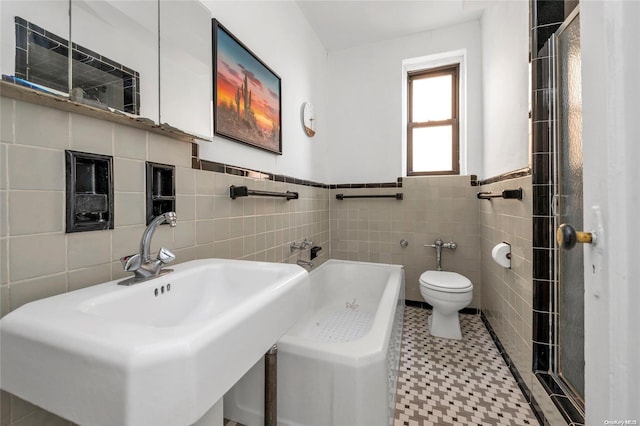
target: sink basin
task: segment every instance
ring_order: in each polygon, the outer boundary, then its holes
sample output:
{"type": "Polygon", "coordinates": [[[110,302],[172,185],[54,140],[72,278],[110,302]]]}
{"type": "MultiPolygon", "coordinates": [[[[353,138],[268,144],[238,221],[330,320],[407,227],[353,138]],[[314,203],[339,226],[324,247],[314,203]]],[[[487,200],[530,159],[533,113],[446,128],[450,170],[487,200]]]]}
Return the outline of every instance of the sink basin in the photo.
{"type": "Polygon", "coordinates": [[[0,321],[0,386],[5,390],[74,422],[84,425],[168,425],[189,425],[197,422],[302,315],[309,307],[309,288],[307,271],[297,265],[217,259],[203,259],[176,265],[170,274],[129,287],[119,285],[114,281],[29,303],[10,313],[0,321]]]}

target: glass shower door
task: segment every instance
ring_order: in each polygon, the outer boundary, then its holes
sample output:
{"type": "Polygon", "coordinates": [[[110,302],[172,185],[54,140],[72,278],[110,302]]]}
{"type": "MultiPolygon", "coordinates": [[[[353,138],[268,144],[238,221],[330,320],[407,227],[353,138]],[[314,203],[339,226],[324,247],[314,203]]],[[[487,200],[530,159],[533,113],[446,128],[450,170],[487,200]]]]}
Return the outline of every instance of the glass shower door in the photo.
{"type": "MultiPolygon", "coordinates": [[[[555,37],[557,93],[556,110],[557,125],[556,168],[556,227],[564,222],[570,224],[576,229],[583,229],[583,174],[582,139],[581,63],[579,14],[560,29],[555,37]]],[[[558,317],[556,334],[559,349],[556,358],[555,372],[580,403],[584,404],[584,265],[582,245],[570,250],[558,249],[556,258],[558,317]]]]}

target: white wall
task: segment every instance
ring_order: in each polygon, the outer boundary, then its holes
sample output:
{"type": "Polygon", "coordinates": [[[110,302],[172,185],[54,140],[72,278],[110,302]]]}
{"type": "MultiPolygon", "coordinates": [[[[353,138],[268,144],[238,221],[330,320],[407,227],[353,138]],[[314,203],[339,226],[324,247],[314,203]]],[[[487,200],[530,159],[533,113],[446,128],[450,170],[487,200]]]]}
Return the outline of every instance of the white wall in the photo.
{"type": "Polygon", "coordinates": [[[212,16],[217,19],[235,36],[248,47],[281,78],[282,106],[282,155],[273,154],[215,136],[213,143],[204,142],[200,144],[200,158],[249,168],[323,182],[328,181],[327,168],[328,161],[326,141],[328,140],[326,108],[327,76],[327,53],[295,2],[268,1],[222,1],[208,0],[202,2],[212,11],[212,16]],[[304,101],[313,102],[317,117],[316,135],[312,138],[306,137],[301,122],[301,107],[304,101]]]}
{"type": "Polygon", "coordinates": [[[467,72],[468,174],[481,174],[482,162],[482,127],[481,98],[482,94],[481,37],[480,21],[476,20],[462,24],[415,35],[330,53],[329,60],[329,154],[331,161],[329,175],[331,183],[379,182],[395,181],[401,175],[404,161],[402,142],[403,123],[402,118],[402,60],[463,49],[467,52],[467,72]]]}
{"type": "Polygon", "coordinates": [[[40,26],[45,29],[63,38],[68,40],[69,36],[69,4],[68,0],[46,0],[25,2],[16,0],[12,1],[2,0],[0,6],[0,73],[12,76],[15,74],[15,49],[16,45],[15,32],[15,16],[19,16],[28,21],[40,26]]]}
{"type": "Polygon", "coordinates": [[[495,1],[483,12],[482,25],[483,127],[483,137],[484,145],[482,178],[487,178],[529,166],[529,126],[528,121],[529,101],[529,37],[528,33],[529,5],[527,1],[495,1]]]}

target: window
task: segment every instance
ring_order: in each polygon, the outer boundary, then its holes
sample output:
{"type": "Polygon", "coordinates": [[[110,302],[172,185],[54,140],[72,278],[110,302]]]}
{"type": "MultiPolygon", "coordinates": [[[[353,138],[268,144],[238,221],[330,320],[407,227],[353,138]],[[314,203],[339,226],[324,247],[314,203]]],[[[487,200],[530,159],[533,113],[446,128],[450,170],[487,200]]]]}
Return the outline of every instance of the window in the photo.
{"type": "Polygon", "coordinates": [[[408,176],[443,174],[460,174],[459,145],[459,64],[425,70],[415,71],[408,73],[407,170],[408,176]]]}

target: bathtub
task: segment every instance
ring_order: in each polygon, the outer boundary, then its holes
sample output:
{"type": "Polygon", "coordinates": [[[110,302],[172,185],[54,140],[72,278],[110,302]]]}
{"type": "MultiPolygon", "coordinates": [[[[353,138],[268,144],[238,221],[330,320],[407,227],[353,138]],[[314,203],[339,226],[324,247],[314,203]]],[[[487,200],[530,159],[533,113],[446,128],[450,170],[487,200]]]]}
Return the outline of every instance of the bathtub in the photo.
{"type": "MultiPolygon", "coordinates": [[[[311,309],[278,342],[278,356],[277,367],[278,425],[321,426],[387,426],[393,424],[395,397],[403,319],[404,293],[404,271],[401,266],[349,261],[329,260],[310,273],[311,293],[311,309]]],[[[263,425],[264,361],[262,359],[224,396],[224,417],[249,426],[263,425]]]]}

